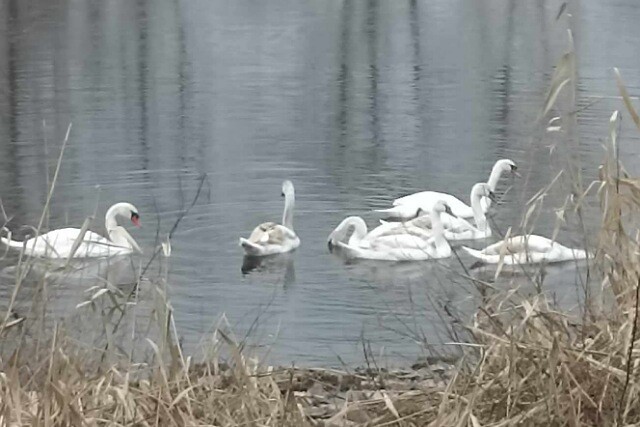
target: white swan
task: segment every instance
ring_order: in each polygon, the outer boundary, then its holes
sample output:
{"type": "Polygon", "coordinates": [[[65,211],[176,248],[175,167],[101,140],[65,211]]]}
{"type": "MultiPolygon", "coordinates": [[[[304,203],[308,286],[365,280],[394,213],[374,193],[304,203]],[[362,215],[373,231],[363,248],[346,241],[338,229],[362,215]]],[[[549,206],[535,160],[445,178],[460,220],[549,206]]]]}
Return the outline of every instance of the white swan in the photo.
{"type": "Polygon", "coordinates": [[[295,200],[295,194],[294,187],[291,181],[287,180],[282,183],[282,194],[285,198],[285,205],[283,214],[282,225],[271,222],[266,222],[259,225],[254,229],[248,239],[240,237],[240,246],[242,246],[246,254],[252,256],[263,256],[288,252],[297,248],[300,244],[300,240],[293,229],[293,212],[295,200]]]}
{"type": "MultiPolygon", "coordinates": [[[[429,211],[434,203],[439,200],[443,200],[450,206],[453,213],[459,218],[470,218],[474,216],[473,208],[466,204],[453,195],[441,192],[431,191],[423,191],[409,195],[394,200],[392,208],[386,209],[374,210],[377,212],[383,213],[388,217],[407,219],[415,215],[416,209],[420,207],[426,211],[429,211]]],[[[516,165],[512,160],[506,159],[501,159],[496,162],[493,167],[487,183],[492,191],[494,192],[503,173],[508,172],[519,176],[516,165]]],[[[487,212],[491,204],[490,200],[483,198],[481,202],[481,207],[484,213],[487,212]]]]}
{"type": "Polygon", "coordinates": [[[105,222],[108,238],[87,230],[77,248],[72,254],[73,247],[83,230],[76,228],[66,228],[54,230],[23,242],[11,240],[10,233],[8,237],[0,237],[2,243],[12,249],[21,250],[25,247],[25,254],[29,256],[58,259],[65,258],[86,258],[107,257],[128,254],[134,251],[142,252],[137,243],[124,227],[118,225],[116,220],[118,216],[130,219],[134,225],[139,226],[139,216],[137,208],[130,203],[123,202],[115,204],[108,209],[105,216],[105,222]]]}
{"type": "Polygon", "coordinates": [[[501,254],[505,254],[501,261],[506,265],[529,264],[535,264],[545,262],[549,263],[585,259],[593,256],[584,250],[580,249],[569,248],[562,245],[547,238],[537,235],[531,235],[521,236],[514,236],[488,246],[481,250],[477,250],[462,246],[462,249],[475,258],[489,264],[496,264],[500,262],[501,258],[501,254]]]}
{"type": "MultiPolygon", "coordinates": [[[[414,230],[408,229],[403,232],[399,229],[393,231],[384,224],[367,234],[367,225],[361,217],[347,217],[330,235],[328,241],[329,247],[338,246],[348,257],[366,259],[394,261],[410,261],[445,258],[451,256],[451,248],[443,235],[444,229],[439,219],[442,212],[451,212],[450,208],[443,202],[439,202],[433,205],[431,214],[433,227],[431,233],[425,233],[422,229],[414,230]],[[350,230],[354,229],[347,243],[345,241],[350,230]],[[381,227],[385,228],[380,231],[381,227]]],[[[398,224],[388,223],[397,228],[398,224]]]]}

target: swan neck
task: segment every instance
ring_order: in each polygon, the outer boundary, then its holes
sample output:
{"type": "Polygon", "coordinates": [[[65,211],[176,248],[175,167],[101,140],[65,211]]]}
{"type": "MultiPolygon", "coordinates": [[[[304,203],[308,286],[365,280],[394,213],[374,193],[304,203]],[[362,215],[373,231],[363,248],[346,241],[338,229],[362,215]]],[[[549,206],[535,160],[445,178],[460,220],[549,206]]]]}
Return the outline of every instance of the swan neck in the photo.
{"type": "MultiPolygon", "coordinates": [[[[500,163],[496,163],[493,168],[489,177],[487,184],[491,191],[496,191],[495,190],[503,172],[503,168],[501,167],[500,163]]],[[[488,210],[492,203],[491,199],[487,197],[484,198],[485,206],[484,212],[488,210]]]]}
{"type": "Polygon", "coordinates": [[[350,244],[354,244],[358,243],[364,239],[367,234],[367,228],[366,224],[363,219],[359,217],[354,217],[350,223],[350,225],[354,227],[354,230],[349,241],[350,244]]]}
{"type": "Polygon", "coordinates": [[[285,196],[285,203],[282,221],[282,224],[289,229],[293,231],[293,213],[295,201],[295,197],[293,193],[286,193],[285,196]]]}
{"type": "MultiPolygon", "coordinates": [[[[474,214],[474,218],[477,228],[481,231],[485,231],[487,226],[486,216],[482,208],[481,203],[482,196],[476,192],[477,191],[472,190],[470,200],[471,198],[471,206],[474,214]]],[[[486,201],[489,201],[488,197],[486,201]]]]}
{"type": "Polygon", "coordinates": [[[365,222],[359,217],[352,216],[345,219],[339,224],[329,237],[329,241],[333,244],[337,244],[337,242],[352,244],[357,244],[367,235],[367,227],[365,222]],[[353,226],[354,230],[347,243],[346,239],[349,231],[353,226]]]}
{"type": "Polygon", "coordinates": [[[495,190],[500,179],[502,174],[503,170],[500,164],[496,163],[492,169],[491,173],[487,182],[488,185],[491,191],[495,191],[495,190]]]}
{"type": "Polygon", "coordinates": [[[444,227],[441,218],[441,212],[432,210],[431,215],[432,227],[432,231],[435,244],[438,249],[448,247],[448,243],[444,235],[444,227]]]}
{"type": "Polygon", "coordinates": [[[107,211],[105,215],[105,226],[108,233],[109,234],[118,227],[117,220],[116,218],[119,212],[119,208],[118,204],[117,204],[110,207],[107,211]]]}

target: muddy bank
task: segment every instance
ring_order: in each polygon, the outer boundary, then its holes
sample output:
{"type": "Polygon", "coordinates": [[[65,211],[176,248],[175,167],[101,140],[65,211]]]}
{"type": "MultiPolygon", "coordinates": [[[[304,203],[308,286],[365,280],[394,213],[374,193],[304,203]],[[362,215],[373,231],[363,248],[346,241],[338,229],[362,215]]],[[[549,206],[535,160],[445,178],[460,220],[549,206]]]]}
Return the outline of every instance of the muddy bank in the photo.
{"type": "MultiPolygon", "coordinates": [[[[324,426],[376,425],[404,420],[414,423],[420,419],[431,419],[437,409],[439,398],[455,373],[455,365],[442,362],[432,362],[424,360],[404,369],[392,369],[358,368],[351,371],[336,369],[312,368],[269,368],[265,372],[253,375],[257,381],[273,381],[280,392],[280,397],[287,404],[296,406],[302,417],[312,425],[324,426]]],[[[237,383],[238,371],[225,365],[218,365],[215,370],[210,366],[200,364],[193,368],[193,378],[201,378],[211,375],[226,379],[222,381],[221,388],[234,387],[237,383]]]]}

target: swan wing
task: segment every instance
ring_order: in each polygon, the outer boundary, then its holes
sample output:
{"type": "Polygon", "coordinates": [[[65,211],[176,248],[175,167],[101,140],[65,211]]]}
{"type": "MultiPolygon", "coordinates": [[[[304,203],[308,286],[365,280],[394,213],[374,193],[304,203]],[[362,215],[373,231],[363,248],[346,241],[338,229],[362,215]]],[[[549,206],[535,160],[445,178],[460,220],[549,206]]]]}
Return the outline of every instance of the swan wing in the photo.
{"type": "Polygon", "coordinates": [[[425,251],[402,247],[387,247],[378,242],[376,247],[365,247],[346,244],[342,242],[337,242],[343,254],[349,258],[354,258],[387,261],[411,261],[429,259],[429,254],[425,251]]]}
{"type": "Polygon", "coordinates": [[[378,209],[374,212],[383,213],[385,217],[403,220],[408,220],[415,217],[417,210],[420,206],[411,204],[406,204],[402,205],[398,205],[391,208],[385,209],[378,209]]]}
{"type": "Polygon", "coordinates": [[[380,225],[372,230],[366,235],[365,240],[371,240],[386,235],[396,234],[402,232],[404,226],[403,223],[393,222],[385,222],[380,225]]]}
{"type": "Polygon", "coordinates": [[[504,250],[506,254],[531,253],[547,253],[553,249],[553,242],[546,238],[534,235],[526,236],[519,235],[510,237],[508,239],[500,241],[488,246],[481,251],[488,255],[499,255],[504,250]]]}
{"type": "Polygon", "coordinates": [[[403,235],[386,236],[376,240],[373,244],[373,251],[384,254],[384,259],[399,261],[412,261],[425,260],[435,258],[440,258],[449,254],[440,254],[436,249],[435,245],[419,237],[407,234],[403,235]]]}
{"type": "Polygon", "coordinates": [[[298,236],[292,230],[282,225],[271,222],[266,222],[256,227],[251,234],[248,240],[254,244],[265,245],[281,245],[287,241],[296,240],[298,236]]]}
{"type": "Polygon", "coordinates": [[[395,249],[401,248],[406,249],[416,249],[425,250],[431,247],[431,246],[426,240],[414,235],[408,234],[394,234],[392,235],[382,236],[370,242],[372,249],[376,250],[395,249]]]}
{"type": "Polygon", "coordinates": [[[75,258],[104,256],[108,255],[115,250],[114,245],[111,241],[101,235],[91,231],[86,231],[81,242],[73,253],[72,252],[77,239],[81,237],[82,230],[75,228],[65,228],[63,229],[53,230],[38,237],[27,241],[27,248],[34,256],[44,256],[54,258],[67,258],[72,255],[75,258]]]}
{"type": "Polygon", "coordinates": [[[521,252],[519,253],[511,254],[507,253],[503,256],[498,253],[485,253],[486,248],[483,250],[477,250],[464,246],[460,246],[463,250],[473,257],[487,264],[496,264],[501,263],[505,265],[513,265],[531,263],[540,262],[537,257],[527,257],[527,254],[521,252]]]}
{"type": "Polygon", "coordinates": [[[426,211],[430,211],[434,204],[439,201],[443,201],[447,203],[455,215],[459,217],[473,217],[473,211],[471,207],[463,202],[458,198],[450,194],[441,192],[431,191],[423,191],[395,199],[392,206],[411,205],[417,208],[420,207],[426,211]]]}
{"type": "Polygon", "coordinates": [[[419,227],[410,222],[406,222],[404,223],[386,223],[377,227],[366,236],[366,240],[373,240],[382,237],[401,235],[407,235],[416,237],[424,240],[429,239],[432,235],[431,229],[419,227]]]}
{"type": "Polygon", "coordinates": [[[282,233],[277,231],[277,224],[273,222],[266,222],[257,226],[252,232],[248,240],[255,244],[277,244],[282,242],[282,233]]]}
{"type": "Polygon", "coordinates": [[[470,230],[476,230],[476,227],[464,218],[456,218],[451,216],[447,214],[441,214],[441,220],[445,229],[451,232],[458,233],[470,230]]]}

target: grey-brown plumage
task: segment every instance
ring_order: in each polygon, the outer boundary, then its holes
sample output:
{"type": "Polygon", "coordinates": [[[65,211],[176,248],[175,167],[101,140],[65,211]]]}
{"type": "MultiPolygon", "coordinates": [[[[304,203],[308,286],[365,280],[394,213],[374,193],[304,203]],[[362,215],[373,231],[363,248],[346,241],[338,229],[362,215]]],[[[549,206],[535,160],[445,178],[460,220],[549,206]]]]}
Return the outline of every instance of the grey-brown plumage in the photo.
{"type": "Polygon", "coordinates": [[[284,238],[283,233],[278,224],[271,222],[266,222],[257,226],[252,232],[248,240],[253,243],[262,244],[281,244],[284,238]]]}

